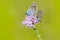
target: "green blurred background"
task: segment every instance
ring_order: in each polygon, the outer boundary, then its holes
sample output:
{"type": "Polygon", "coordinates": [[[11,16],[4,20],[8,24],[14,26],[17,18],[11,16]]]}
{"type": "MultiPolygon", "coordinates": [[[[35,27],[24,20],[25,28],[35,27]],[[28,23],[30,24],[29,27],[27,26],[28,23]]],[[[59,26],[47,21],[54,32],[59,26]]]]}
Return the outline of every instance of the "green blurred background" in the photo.
{"type": "MultiPolygon", "coordinates": [[[[36,34],[35,33],[33,29],[28,29],[24,26],[20,23],[24,20],[25,14],[24,13],[26,12],[28,8],[34,1],[34,0],[0,0],[0,40],[37,40],[36,34]]],[[[37,28],[41,36],[42,40],[60,40],[60,24],[59,26],[60,22],[60,1],[58,0],[35,0],[35,4],[36,3],[38,7],[38,9],[43,9],[44,11],[44,16],[41,23],[39,23],[35,25],[37,28]],[[43,22],[46,21],[46,23],[43,22]]]]}

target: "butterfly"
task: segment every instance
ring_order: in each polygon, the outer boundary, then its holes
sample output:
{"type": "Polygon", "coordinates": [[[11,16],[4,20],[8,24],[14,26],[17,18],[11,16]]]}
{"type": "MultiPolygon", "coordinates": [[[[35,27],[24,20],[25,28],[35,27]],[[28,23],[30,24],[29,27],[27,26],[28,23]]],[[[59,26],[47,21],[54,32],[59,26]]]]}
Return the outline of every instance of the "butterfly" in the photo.
{"type": "Polygon", "coordinates": [[[34,27],[34,24],[38,23],[40,20],[41,22],[41,20],[43,16],[43,10],[38,10],[36,15],[35,17],[36,9],[36,4],[33,3],[28,9],[26,13],[25,20],[21,23],[24,25],[28,28],[30,28],[34,27]]]}

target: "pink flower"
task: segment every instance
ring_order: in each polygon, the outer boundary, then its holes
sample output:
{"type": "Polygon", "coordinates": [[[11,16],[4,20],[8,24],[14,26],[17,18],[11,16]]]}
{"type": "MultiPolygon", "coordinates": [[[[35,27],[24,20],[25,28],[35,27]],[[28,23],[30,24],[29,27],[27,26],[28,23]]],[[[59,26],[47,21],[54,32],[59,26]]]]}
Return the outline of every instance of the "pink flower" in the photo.
{"type": "Polygon", "coordinates": [[[31,28],[35,26],[33,25],[38,22],[36,18],[33,16],[26,16],[25,19],[26,20],[21,23],[27,27],[27,28],[31,28]]]}
{"type": "Polygon", "coordinates": [[[28,25],[33,23],[30,21],[23,21],[22,24],[24,25],[28,25]]]}

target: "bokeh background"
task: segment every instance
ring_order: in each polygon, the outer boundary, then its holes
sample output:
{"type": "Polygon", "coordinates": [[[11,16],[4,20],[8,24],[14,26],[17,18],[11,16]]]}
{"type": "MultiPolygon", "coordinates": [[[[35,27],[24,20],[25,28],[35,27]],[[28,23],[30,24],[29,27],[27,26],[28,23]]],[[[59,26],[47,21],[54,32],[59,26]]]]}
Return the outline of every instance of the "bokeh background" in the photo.
{"type": "Polygon", "coordinates": [[[34,2],[37,4],[38,8],[39,9],[43,9],[44,11],[44,15],[42,19],[42,22],[35,25],[39,32],[41,36],[42,40],[60,40],[60,24],[59,26],[60,22],[60,1],[58,0],[0,0],[0,40],[37,40],[36,34],[35,33],[33,29],[28,29],[20,23],[24,20],[25,14],[24,14],[27,10],[30,5],[34,2]],[[46,22],[46,23],[45,24],[45,22],[46,22]]]}

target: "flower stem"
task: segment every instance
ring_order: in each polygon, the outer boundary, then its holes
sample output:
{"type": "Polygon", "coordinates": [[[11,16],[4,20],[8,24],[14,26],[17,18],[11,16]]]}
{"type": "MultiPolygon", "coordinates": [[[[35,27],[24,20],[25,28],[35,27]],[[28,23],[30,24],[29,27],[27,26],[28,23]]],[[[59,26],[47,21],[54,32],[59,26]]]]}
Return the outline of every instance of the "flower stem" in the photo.
{"type": "Polygon", "coordinates": [[[38,38],[38,40],[42,40],[41,39],[39,32],[36,28],[33,28],[33,29],[35,32],[38,38]]]}

